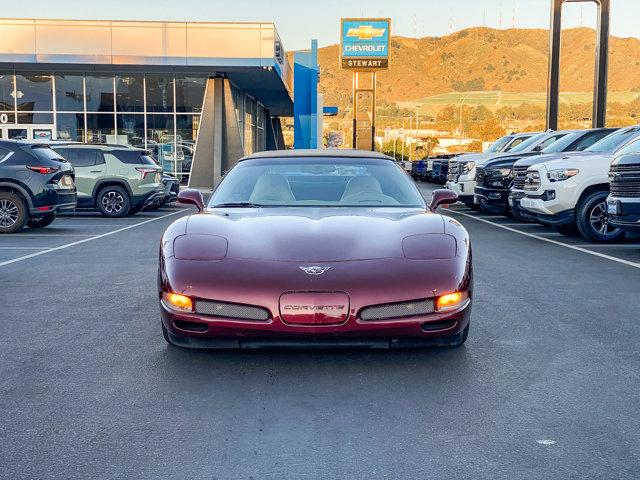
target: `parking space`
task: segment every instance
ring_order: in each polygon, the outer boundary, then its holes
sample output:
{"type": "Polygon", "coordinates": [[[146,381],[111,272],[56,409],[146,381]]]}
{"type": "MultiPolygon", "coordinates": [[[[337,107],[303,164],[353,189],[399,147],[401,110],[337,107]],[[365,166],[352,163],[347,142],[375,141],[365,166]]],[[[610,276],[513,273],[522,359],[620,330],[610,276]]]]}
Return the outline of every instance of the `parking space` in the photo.
{"type": "MultiPolygon", "coordinates": [[[[536,223],[522,223],[511,217],[495,215],[487,215],[467,207],[459,203],[446,208],[446,212],[460,219],[460,217],[486,224],[502,230],[532,238],[551,244],[587,254],[623,263],[629,263],[640,267],[640,238],[628,236],[625,240],[617,243],[597,243],[589,242],[580,236],[566,236],[559,233],[553,228],[536,223]]],[[[436,185],[427,183],[417,183],[418,187],[426,199],[430,198],[432,191],[440,187],[436,185]]]]}
{"type": "Polygon", "coordinates": [[[147,222],[171,217],[183,211],[182,207],[173,206],[153,211],[145,211],[134,215],[121,218],[107,218],[94,211],[80,211],[60,215],[49,227],[41,229],[32,229],[26,228],[15,234],[0,236],[0,266],[18,261],[24,257],[39,256],[48,252],[111,235],[147,222]]]}
{"type": "MultiPolygon", "coordinates": [[[[113,220],[82,213],[62,217],[49,228],[0,238],[4,261],[0,261],[0,329],[0,460],[5,478],[94,478],[442,478],[637,478],[640,432],[630,426],[637,424],[640,361],[637,287],[640,283],[639,245],[595,246],[576,238],[565,238],[543,227],[471,212],[456,205],[447,212],[467,228],[473,242],[475,294],[470,339],[461,349],[429,349],[402,351],[194,351],[169,348],[160,334],[156,287],[158,242],[166,226],[189,210],[174,208],[113,220]]],[[[427,199],[435,185],[419,184],[427,199]]]]}

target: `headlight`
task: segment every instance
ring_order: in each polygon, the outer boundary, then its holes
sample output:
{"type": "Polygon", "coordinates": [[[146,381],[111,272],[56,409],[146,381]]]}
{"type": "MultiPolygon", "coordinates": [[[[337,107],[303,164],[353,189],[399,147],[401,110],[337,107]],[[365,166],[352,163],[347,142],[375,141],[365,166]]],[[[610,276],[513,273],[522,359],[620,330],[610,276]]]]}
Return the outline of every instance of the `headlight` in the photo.
{"type": "Polygon", "coordinates": [[[171,292],[164,292],[162,297],[165,303],[172,309],[187,312],[193,312],[193,303],[190,297],[184,295],[171,292]]]}
{"type": "Polygon", "coordinates": [[[436,312],[446,312],[458,309],[462,305],[467,301],[468,297],[468,292],[454,292],[447,294],[443,295],[437,298],[436,305],[436,312]]]}
{"type": "Polygon", "coordinates": [[[467,173],[474,168],[475,168],[475,162],[471,161],[463,164],[462,173],[467,173]]]}
{"type": "Polygon", "coordinates": [[[512,169],[508,168],[500,168],[498,169],[494,169],[486,170],[486,174],[487,176],[500,177],[506,177],[512,174],[512,169]]]}
{"type": "Polygon", "coordinates": [[[548,179],[552,182],[563,181],[568,179],[578,174],[580,170],[576,169],[558,169],[554,170],[551,170],[547,172],[548,179]]]}

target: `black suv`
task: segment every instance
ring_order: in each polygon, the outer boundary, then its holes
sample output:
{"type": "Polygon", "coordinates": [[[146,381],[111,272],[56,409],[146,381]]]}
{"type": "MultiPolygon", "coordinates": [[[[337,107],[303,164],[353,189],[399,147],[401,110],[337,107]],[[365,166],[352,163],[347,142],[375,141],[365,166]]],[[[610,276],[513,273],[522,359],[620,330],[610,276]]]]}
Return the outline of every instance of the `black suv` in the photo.
{"type": "Polygon", "coordinates": [[[0,140],[0,234],[17,232],[26,225],[31,228],[42,228],[52,223],[60,211],[73,210],[77,203],[74,168],[47,145],[13,140],[0,140]]]}

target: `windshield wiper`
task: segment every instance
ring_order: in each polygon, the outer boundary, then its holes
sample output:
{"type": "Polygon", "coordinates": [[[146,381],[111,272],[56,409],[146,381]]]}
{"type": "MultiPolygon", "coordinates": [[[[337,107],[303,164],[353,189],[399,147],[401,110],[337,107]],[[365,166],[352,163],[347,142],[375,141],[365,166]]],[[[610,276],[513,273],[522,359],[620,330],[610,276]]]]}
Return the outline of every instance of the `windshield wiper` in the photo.
{"type": "Polygon", "coordinates": [[[230,202],[228,203],[223,203],[215,205],[211,208],[248,208],[261,207],[264,205],[257,204],[250,202],[230,202]]]}

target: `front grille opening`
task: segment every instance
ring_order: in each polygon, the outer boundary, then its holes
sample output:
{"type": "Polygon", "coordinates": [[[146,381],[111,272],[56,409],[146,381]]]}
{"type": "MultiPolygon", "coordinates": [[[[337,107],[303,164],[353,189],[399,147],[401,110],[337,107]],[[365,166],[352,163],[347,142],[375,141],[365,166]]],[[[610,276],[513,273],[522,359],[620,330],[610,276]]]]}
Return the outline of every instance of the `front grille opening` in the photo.
{"type": "Polygon", "coordinates": [[[200,333],[208,331],[208,325],[203,323],[197,322],[179,320],[175,320],[174,325],[178,328],[182,330],[197,332],[201,332],[200,333]]]}
{"type": "Polygon", "coordinates": [[[386,320],[430,314],[435,311],[434,300],[420,300],[418,301],[406,302],[373,306],[362,309],[360,313],[359,318],[366,321],[386,320]]]}
{"type": "Polygon", "coordinates": [[[226,318],[239,320],[258,321],[267,321],[271,318],[269,311],[263,308],[249,305],[238,304],[205,300],[195,300],[195,313],[202,315],[226,318]]]}
{"type": "Polygon", "coordinates": [[[426,322],[422,323],[421,326],[422,331],[428,332],[447,329],[451,328],[455,326],[456,322],[455,320],[446,320],[448,321],[426,322]]]}

